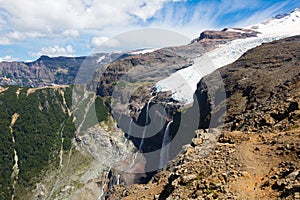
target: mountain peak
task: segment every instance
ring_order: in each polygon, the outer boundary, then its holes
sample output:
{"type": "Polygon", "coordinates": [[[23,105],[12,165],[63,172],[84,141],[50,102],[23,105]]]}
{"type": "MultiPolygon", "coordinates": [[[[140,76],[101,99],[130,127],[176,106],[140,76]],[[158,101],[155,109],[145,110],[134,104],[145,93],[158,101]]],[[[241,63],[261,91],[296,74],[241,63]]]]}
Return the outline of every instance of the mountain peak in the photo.
{"type": "Polygon", "coordinates": [[[300,14],[300,8],[297,8],[292,11],[288,13],[281,14],[277,14],[277,15],[272,18],[274,19],[280,19],[291,16],[291,15],[296,14],[300,14]]]}
{"type": "Polygon", "coordinates": [[[49,56],[45,55],[41,55],[38,59],[38,61],[44,60],[48,60],[51,59],[49,56]]]}
{"type": "Polygon", "coordinates": [[[258,37],[258,34],[277,34],[291,36],[296,35],[300,33],[300,8],[297,8],[291,12],[283,14],[279,14],[261,23],[256,24],[252,25],[242,28],[226,28],[221,31],[215,31],[207,30],[202,32],[199,37],[193,40],[192,43],[201,41],[214,40],[226,40],[228,41],[236,39],[244,39],[250,37],[258,37]]]}
{"type": "Polygon", "coordinates": [[[224,28],[224,29],[220,31],[216,31],[208,30],[202,32],[199,37],[193,40],[192,43],[201,41],[204,42],[209,40],[212,41],[228,41],[238,39],[244,39],[250,37],[257,37],[257,34],[261,33],[257,31],[252,29],[234,28],[224,28]]]}
{"type": "Polygon", "coordinates": [[[259,23],[245,28],[256,30],[264,34],[281,34],[290,35],[288,36],[296,35],[300,33],[300,9],[296,8],[294,11],[287,13],[283,14],[279,14],[261,23],[259,23]]]}
{"type": "Polygon", "coordinates": [[[298,8],[297,8],[292,12],[300,12],[300,7],[298,8]]]}

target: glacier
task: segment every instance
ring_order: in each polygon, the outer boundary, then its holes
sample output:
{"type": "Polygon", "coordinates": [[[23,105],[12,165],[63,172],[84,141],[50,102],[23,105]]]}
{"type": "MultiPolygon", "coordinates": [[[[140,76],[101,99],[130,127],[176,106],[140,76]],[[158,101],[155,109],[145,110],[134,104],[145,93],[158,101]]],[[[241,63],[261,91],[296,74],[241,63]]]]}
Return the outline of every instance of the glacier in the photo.
{"type": "Polygon", "coordinates": [[[195,58],[191,66],[173,73],[171,76],[156,83],[154,87],[155,87],[157,91],[172,91],[172,97],[184,105],[187,105],[193,103],[193,95],[197,88],[197,84],[203,76],[207,75],[219,68],[225,66],[234,62],[242,56],[245,52],[262,44],[262,43],[266,43],[300,34],[300,9],[297,9],[281,18],[272,18],[262,23],[245,27],[245,29],[251,29],[260,32],[257,37],[242,39],[237,39],[220,46],[213,50],[206,53],[200,57],[195,58]]]}

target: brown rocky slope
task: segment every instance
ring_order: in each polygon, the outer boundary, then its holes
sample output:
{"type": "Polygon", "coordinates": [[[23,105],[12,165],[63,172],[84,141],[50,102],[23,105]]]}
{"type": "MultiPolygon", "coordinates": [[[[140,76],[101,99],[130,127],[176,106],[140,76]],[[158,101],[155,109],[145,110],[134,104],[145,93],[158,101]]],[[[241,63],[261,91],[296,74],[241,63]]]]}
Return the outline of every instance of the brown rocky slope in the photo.
{"type": "MultiPolygon", "coordinates": [[[[300,163],[299,159],[300,153],[299,105],[300,63],[300,36],[296,36],[263,45],[249,51],[233,64],[226,66],[202,79],[199,83],[195,95],[198,99],[205,100],[209,107],[216,106],[217,109],[205,114],[212,116],[222,110],[226,104],[225,126],[220,134],[216,134],[214,129],[210,129],[208,133],[199,131],[191,144],[183,147],[181,154],[171,161],[166,168],[154,176],[148,184],[125,186],[114,186],[110,190],[108,199],[277,199],[300,199],[300,175],[299,170],[300,163]],[[218,91],[218,84],[211,88],[213,92],[207,92],[207,85],[212,85],[218,73],[222,76],[226,93],[226,102],[215,99],[211,93],[218,91]]],[[[214,127],[222,124],[214,123],[214,127]]]]}

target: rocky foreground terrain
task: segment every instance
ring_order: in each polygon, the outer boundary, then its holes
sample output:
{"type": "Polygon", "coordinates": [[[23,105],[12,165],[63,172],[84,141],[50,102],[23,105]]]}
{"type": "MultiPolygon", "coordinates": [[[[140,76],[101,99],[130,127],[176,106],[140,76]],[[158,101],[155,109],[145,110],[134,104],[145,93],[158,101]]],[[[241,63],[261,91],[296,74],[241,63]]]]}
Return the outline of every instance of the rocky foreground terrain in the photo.
{"type": "MultiPolygon", "coordinates": [[[[203,78],[199,83],[195,95],[202,104],[204,99],[210,107],[216,107],[209,113],[203,113],[209,116],[217,116],[221,118],[218,114],[226,106],[225,124],[222,129],[217,128],[222,120],[211,121],[215,128],[209,129],[207,133],[201,130],[196,131],[196,135],[192,143],[183,147],[181,153],[162,170],[153,177],[148,184],[143,184],[127,186],[121,185],[113,186],[107,194],[107,199],[277,199],[300,199],[300,140],[299,115],[300,53],[300,36],[297,36],[265,44],[246,53],[237,61],[203,78]],[[226,101],[219,100],[212,95],[219,90],[219,85],[212,85],[218,74],[223,78],[226,95],[226,101]],[[207,85],[211,85],[212,92],[208,92],[207,85]]],[[[197,106],[195,102],[191,109],[197,106]]]]}
{"type": "Polygon", "coordinates": [[[271,133],[246,133],[237,131],[231,132],[223,132],[219,139],[214,144],[214,148],[207,157],[199,159],[199,156],[202,152],[200,147],[203,141],[207,140],[208,135],[213,133],[200,133],[201,137],[194,139],[194,142],[184,150],[182,154],[169,164],[168,167],[153,177],[149,184],[143,185],[133,185],[128,187],[122,186],[114,186],[111,190],[109,199],[215,199],[299,199],[299,175],[300,129],[294,129],[290,131],[271,133]]]}

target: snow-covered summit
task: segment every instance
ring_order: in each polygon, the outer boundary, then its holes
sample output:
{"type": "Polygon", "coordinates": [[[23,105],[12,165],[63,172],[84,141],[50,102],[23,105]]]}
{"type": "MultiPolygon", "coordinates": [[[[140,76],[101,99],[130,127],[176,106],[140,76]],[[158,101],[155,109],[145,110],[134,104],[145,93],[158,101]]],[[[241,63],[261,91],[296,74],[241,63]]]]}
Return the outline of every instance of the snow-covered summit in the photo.
{"type": "Polygon", "coordinates": [[[276,16],[261,23],[245,27],[250,29],[255,30],[264,34],[271,33],[275,33],[279,34],[279,33],[283,34],[284,33],[294,34],[299,34],[300,32],[300,8],[298,8],[293,11],[289,13],[285,14],[277,15],[276,16]]]}

